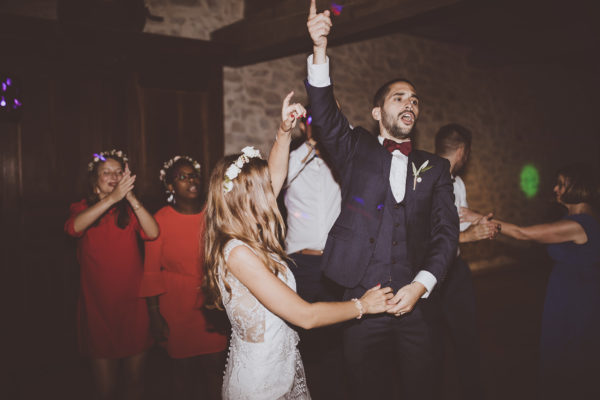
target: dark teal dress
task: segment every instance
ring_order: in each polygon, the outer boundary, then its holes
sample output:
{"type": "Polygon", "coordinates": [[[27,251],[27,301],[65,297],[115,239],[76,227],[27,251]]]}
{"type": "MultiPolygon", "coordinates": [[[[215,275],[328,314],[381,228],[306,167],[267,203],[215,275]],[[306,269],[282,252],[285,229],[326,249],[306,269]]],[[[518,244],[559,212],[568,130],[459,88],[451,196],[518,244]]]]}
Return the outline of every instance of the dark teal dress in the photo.
{"type": "Polygon", "coordinates": [[[579,214],[564,217],[580,224],[585,231],[588,238],[587,243],[580,245],[570,242],[547,245],[547,251],[555,262],[548,284],[542,322],[541,345],[541,385],[542,399],[567,398],[600,399],[600,223],[591,215],[579,214]]]}

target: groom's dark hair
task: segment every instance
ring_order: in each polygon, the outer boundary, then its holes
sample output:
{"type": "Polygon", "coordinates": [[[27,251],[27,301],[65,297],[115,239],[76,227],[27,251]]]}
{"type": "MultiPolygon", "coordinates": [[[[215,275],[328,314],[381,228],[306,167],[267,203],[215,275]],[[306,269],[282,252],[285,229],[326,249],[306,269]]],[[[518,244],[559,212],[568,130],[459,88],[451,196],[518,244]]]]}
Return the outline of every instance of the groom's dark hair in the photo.
{"type": "Polygon", "coordinates": [[[382,107],[384,103],[386,97],[389,93],[390,89],[392,85],[399,82],[403,82],[407,83],[416,89],[415,85],[407,79],[403,78],[397,78],[387,82],[378,89],[375,94],[373,100],[373,107],[382,107]]]}

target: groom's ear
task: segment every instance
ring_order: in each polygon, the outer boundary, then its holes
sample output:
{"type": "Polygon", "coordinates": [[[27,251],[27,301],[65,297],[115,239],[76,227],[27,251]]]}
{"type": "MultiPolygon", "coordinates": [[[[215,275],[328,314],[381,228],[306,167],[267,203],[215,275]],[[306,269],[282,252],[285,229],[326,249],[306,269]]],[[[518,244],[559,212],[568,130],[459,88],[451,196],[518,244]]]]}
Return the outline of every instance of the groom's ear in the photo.
{"type": "Polygon", "coordinates": [[[374,107],[372,110],[372,116],[374,120],[379,121],[381,120],[381,108],[379,107],[374,107]]]}

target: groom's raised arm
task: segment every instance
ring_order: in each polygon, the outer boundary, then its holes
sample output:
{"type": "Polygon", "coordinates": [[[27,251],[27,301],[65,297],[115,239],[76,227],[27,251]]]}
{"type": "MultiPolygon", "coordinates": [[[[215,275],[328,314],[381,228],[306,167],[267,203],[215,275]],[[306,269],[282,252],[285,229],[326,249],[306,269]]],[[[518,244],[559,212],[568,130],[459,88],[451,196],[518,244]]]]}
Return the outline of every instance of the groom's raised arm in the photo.
{"type": "Polygon", "coordinates": [[[306,87],[312,110],[312,125],[318,128],[318,141],[326,148],[332,159],[335,168],[339,171],[343,171],[348,164],[349,157],[353,154],[357,139],[352,133],[349,123],[338,107],[334,97],[329,74],[329,61],[326,54],[327,40],[332,24],[329,10],[317,14],[315,0],[312,0],[307,23],[308,30],[313,42],[313,55],[308,57],[307,65],[308,75],[306,87]]]}

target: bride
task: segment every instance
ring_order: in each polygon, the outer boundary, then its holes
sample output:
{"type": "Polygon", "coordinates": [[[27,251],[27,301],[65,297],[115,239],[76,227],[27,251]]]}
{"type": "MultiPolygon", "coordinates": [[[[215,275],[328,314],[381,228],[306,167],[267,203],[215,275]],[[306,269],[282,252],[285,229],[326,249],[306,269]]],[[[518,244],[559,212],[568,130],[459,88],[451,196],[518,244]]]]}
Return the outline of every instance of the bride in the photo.
{"type": "Polygon", "coordinates": [[[231,341],[222,394],[224,399],[311,399],[306,385],[303,366],[297,349],[298,335],[286,322],[307,329],[333,324],[370,314],[384,312],[389,308],[386,303],[392,296],[391,289],[377,286],[369,290],[359,299],[343,302],[307,303],[296,294],[294,278],[286,263],[287,258],[281,244],[284,238],[284,225],[276,203],[276,198],[285,180],[291,137],[290,133],[297,120],[305,111],[300,104],[290,104],[293,91],[285,98],[282,109],[282,119],[268,163],[260,158],[259,151],[247,146],[240,154],[226,157],[217,164],[211,176],[206,211],[205,261],[206,275],[205,286],[206,304],[225,309],[232,325],[231,341]]]}

